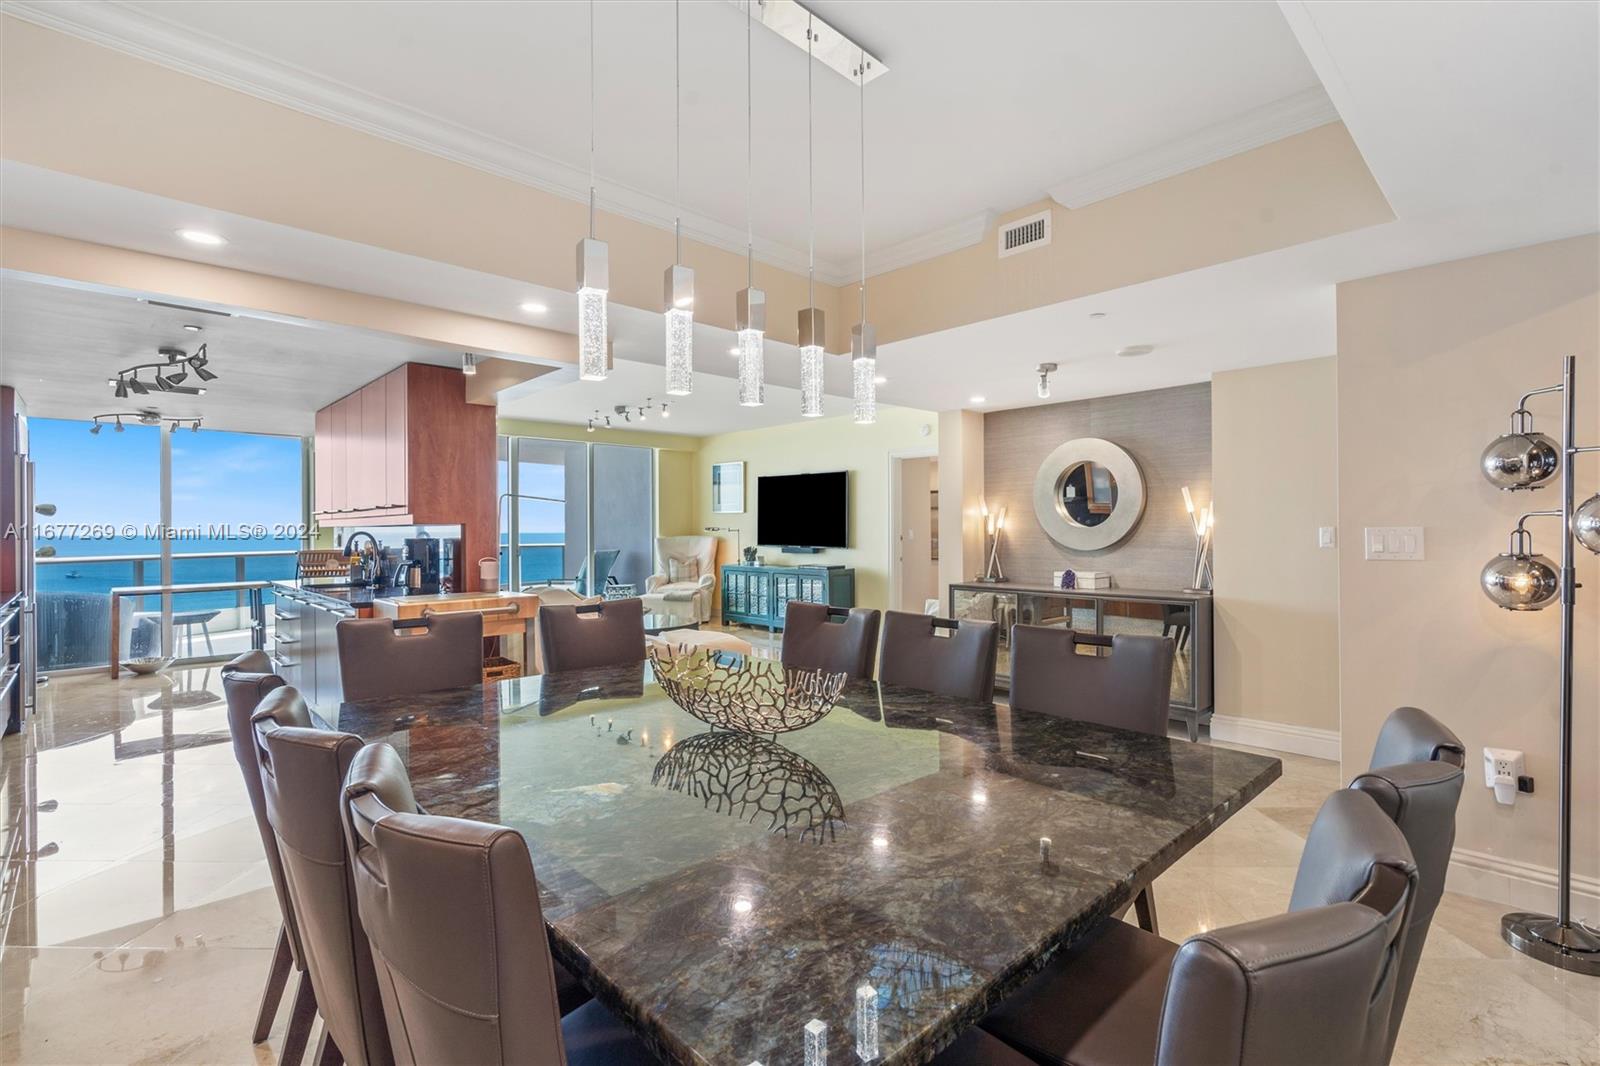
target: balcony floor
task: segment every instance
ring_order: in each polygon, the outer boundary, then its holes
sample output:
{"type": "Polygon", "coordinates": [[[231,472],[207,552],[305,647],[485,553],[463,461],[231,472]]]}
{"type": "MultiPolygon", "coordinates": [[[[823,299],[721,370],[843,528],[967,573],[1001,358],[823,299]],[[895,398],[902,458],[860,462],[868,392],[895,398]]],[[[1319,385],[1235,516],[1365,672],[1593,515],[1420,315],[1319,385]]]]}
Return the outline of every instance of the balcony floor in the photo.
{"type": "MultiPolygon", "coordinates": [[[[5,939],[0,949],[0,1060],[9,1063],[274,1063],[284,1035],[282,1019],[266,1045],[252,1046],[248,1039],[279,922],[257,832],[227,737],[219,669],[213,665],[112,682],[102,674],[61,677],[44,689],[29,735],[0,741],[0,811],[7,841],[33,817],[40,851],[7,868],[5,939]],[[36,775],[36,795],[26,798],[11,784],[26,767],[36,775]]],[[[1554,971],[1511,952],[1497,937],[1501,907],[1448,892],[1433,927],[1394,1061],[1398,1063],[1600,1063],[1600,981],[1554,971]]],[[[1283,777],[1156,883],[1163,934],[1173,938],[1282,911],[1312,816],[1325,794],[1341,783],[1334,763],[1285,754],[1283,777]]],[[[744,630],[767,653],[776,642],[744,630]]]]}

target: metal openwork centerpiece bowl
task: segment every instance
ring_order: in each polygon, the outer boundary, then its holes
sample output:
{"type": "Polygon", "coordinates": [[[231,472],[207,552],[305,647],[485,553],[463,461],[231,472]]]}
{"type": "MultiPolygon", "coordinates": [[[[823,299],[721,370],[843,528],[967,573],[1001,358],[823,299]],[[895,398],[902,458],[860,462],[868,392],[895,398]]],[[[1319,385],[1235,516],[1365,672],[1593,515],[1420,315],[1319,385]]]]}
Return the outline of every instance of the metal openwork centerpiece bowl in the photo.
{"type": "Polygon", "coordinates": [[[715,727],[755,734],[776,734],[802,729],[820,720],[831,711],[846,683],[847,674],[760,664],[745,658],[729,665],[716,649],[684,649],[674,656],[652,647],[649,654],[654,677],[671,699],[691,715],[715,727]]]}

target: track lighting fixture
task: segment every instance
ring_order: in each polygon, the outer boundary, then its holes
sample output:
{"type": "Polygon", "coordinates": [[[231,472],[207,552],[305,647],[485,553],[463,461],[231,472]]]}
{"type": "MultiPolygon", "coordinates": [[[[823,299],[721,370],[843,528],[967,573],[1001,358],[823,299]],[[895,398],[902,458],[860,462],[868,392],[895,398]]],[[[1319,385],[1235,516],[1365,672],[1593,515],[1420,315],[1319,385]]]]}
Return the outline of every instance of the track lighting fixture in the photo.
{"type": "Polygon", "coordinates": [[[152,391],[196,395],[205,395],[206,388],[183,384],[191,371],[200,382],[214,381],[218,376],[206,367],[209,360],[207,345],[203,345],[192,355],[177,347],[162,347],[157,351],[166,361],[140,364],[121,370],[106,383],[112,387],[117,398],[124,399],[131,393],[135,395],[147,395],[152,391]],[[139,380],[139,373],[146,370],[153,371],[150,383],[139,380]]]}
{"type": "Polygon", "coordinates": [[[469,352],[464,352],[462,356],[462,364],[461,368],[463,376],[475,376],[477,373],[477,356],[469,352]]]}
{"type": "Polygon", "coordinates": [[[202,422],[202,417],[174,416],[164,416],[154,409],[144,409],[139,411],[111,412],[94,415],[89,430],[92,435],[98,435],[104,427],[105,421],[111,421],[114,431],[120,433],[126,431],[121,419],[125,417],[147,426],[159,426],[165,422],[173,432],[186,426],[193,432],[198,432],[202,422]]]}
{"type": "Polygon", "coordinates": [[[1037,396],[1041,399],[1049,399],[1051,394],[1050,390],[1049,375],[1058,369],[1058,365],[1053,362],[1039,364],[1036,370],[1039,377],[1037,388],[1037,396]]]}

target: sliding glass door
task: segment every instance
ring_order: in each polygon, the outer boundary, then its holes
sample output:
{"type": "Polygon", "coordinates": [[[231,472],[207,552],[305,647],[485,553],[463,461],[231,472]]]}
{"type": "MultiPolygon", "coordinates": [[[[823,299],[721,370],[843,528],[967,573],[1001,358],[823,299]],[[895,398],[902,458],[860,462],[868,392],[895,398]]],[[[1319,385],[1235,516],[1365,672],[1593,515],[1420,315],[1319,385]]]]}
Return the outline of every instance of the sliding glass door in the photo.
{"type": "Polygon", "coordinates": [[[504,587],[523,588],[559,583],[585,596],[600,595],[607,584],[632,584],[639,593],[653,568],[655,526],[654,455],[649,448],[508,436],[501,439],[501,580],[504,587]]]}

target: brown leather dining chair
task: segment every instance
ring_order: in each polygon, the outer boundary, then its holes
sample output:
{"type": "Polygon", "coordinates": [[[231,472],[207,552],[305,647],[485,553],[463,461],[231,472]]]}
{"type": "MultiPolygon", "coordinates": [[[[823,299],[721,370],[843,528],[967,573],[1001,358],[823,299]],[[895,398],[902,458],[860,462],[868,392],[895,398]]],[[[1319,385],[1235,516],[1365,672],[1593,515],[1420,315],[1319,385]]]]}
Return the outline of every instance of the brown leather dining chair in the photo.
{"type": "Polygon", "coordinates": [[[309,708],[294,687],[282,687],[266,695],[252,717],[255,752],[269,819],[282,857],[292,906],[301,930],[304,957],[324,1025],[323,1042],[316,1059],[319,1066],[343,1061],[356,1066],[387,1066],[393,1061],[370,952],[360,925],[338,812],[346,771],[363,742],[355,735],[314,728],[309,708]]]}
{"type": "MultiPolygon", "coordinates": [[[[1105,636],[1081,633],[1065,627],[1015,624],[1011,631],[1011,672],[1009,703],[1012,708],[1166,737],[1175,646],[1171,638],[1128,634],[1105,636]],[[1080,654],[1081,647],[1091,649],[1095,654],[1080,654]]],[[[1144,886],[1133,901],[1140,927],[1151,933],[1159,932],[1152,887],[1144,886]]]]}
{"type": "Polygon", "coordinates": [[[1420,871],[1417,898],[1397,977],[1394,1016],[1389,1038],[1391,1052],[1433,916],[1441,901],[1455,836],[1455,819],[1464,780],[1465,746],[1451,730],[1421,709],[1401,706],[1392,713],[1381,728],[1368,771],[1356,776],[1349,787],[1369,794],[1405,835],[1420,871]]]}
{"type": "Polygon", "coordinates": [[[1102,636],[1077,632],[1065,627],[1018,625],[1011,627],[1010,707],[1165,737],[1170,703],[1170,685],[1175,646],[1171,638],[1125,634],[1102,636]],[[1081,654],[1081,648],[1088,648],[1096,654],[1081,654]]]}
{"type": "Polygon", "coordinates": [[[848,609],[794,600],[787,602],[781,654],[783,666],[848,674],[851,678],[870,680],[874,674],[881,617],[876,609],[852,608],[848,609]]]}
{"type": "Polygon", "coordinates": [[[538,635],[543,666],[548,673],[643,662],[646,657],[642,602],[638,597],[581,605],[541,607],[539,614],[538,635]]]}
{"type": "Polygon", "coordinates": [[[1342,1066],[1377,1066],[1386,1062],[1398,956],[1407,937],[1418,872],[1403,835],[1371,799],[1354,790],[1339,790],[1325,800],[1308,835],[1287,913],[1192,936],[1180,946],[1116,920],[1105,921],[1094,937],[1068,948],[1041,973],[979,1023],[982,1033],[962,1037],[935,1062],[942,1066],[1047,1062],[1089,1066],[1212,1064],[1272,1066],[1298,1062],[1338,1063],[1342,1066]]]}
{"type": "Polygon", "coordinates": [[[516,830],[485,823],[419,814],[402,761],[390,746],[380,743],[362,748],[351,765],[340,807],[362,922],[371,945],[396,1061],[405,1066],[430,1066],[437,1063],[645,1066],[658,1060],[594,999],[562,1018],[536,879],[526,842],[516,830]]]}
{"type": "Polygon", "coordinates": [[[288,1066],[300,1062],[315,1018],[315,1002],[310,982],[305,973],[304,956],[275,835],[269,821],[256,760],[251,718],[263,696],[285,684],[284,679],[273,672],[272,660],[264,651],[254,650],[239,655],[222,667],[221,675],[226,701],[230,738],[261,839],[282,922],[252,1036],[254,1044],[267,1041],[292,970],[300,974],[281,1061],[288,1066]]]}
{"type": "Polygon", "coordinates": [[[475,612],[442,612],[426,616],[418,626],[385,618],[343,619],[335,626],[344,700],[358,700],[471,686],[481,683],[483,655],[482,616],[475,612]]]}
{"type": "Polygon", "coordinates": [[[993,621],[955,620],[889,610],[884,615],[878,679],[882,684],[906,687],[975,703],[992,703],[995,683],[998,627],[993,621]]]}

